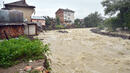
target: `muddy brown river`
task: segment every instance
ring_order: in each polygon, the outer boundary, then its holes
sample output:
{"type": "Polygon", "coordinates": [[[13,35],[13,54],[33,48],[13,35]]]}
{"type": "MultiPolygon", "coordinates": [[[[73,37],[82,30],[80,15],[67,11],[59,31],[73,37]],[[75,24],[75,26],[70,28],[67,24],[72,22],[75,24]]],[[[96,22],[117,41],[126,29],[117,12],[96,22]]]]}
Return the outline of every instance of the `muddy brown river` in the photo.
{"type": "Polygon", "coordinates": [[[91,32],[90,29],[92,28],[87,28],[83,29],[66,29],[61,31],[66,31],[69,33],[64,33],[58,32],[58,30],[49,31],[44,33],[42,33],[37,37],[40,39],[44,39],[43,41],[50,44],[51,52],[50,58],[52,62],[51,67],[52,65],[52,73],[130,73],[130,40],[125,40],[121,38],[112,37],[96,34],[91,32]]]}

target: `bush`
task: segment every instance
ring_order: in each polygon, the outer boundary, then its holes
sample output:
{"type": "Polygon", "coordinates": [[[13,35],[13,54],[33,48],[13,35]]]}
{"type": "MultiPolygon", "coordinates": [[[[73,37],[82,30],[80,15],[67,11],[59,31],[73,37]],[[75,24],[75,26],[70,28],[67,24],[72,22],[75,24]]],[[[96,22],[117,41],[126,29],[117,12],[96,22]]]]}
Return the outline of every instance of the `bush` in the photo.
{"type": "Polygon", "coordinates": [[[32,59],[32,60],[39,59],[43,58],[43,54],[49,53],[48,52],[49,50],[48,45],[43,45],[43,43],[39,40],[31,40],[27,38],[23,37],[20,37],[16,39],[14,38],[13,38],[9,40],[4,40],[1,42],[0,43],[0,67],[9,67],[15,64],[18,64],[19,62],[26,61],[32,59]]]}
{"type": "Polygon", "coordinates": [[[102,23],[103,21],[103,19],[100,13],[96,12],[94,13],[92,13],[88,15],[88,16],[84,18],[84,25],[87,27],[96,27],[102,23]]]}
{"type": "Polygon", "coordinates": [[[65,28],[64,25],[56,25],[55,28],[57,29],[61,29],[65,28]]]}
{"type": "Polygon", "coordinates": [[[104,26],[108,28],[109,31],[115,31],[117,29],[115,28],[121,27],[119,23],[120,23],[117,17],[113,17],[106,19],[104,22],[104,26]]]}
{"type": "Polygon", "coordinates": [[[98,27],[99,29],[103,30],[105,26],[103,24],[99,24],[98,27]]]}

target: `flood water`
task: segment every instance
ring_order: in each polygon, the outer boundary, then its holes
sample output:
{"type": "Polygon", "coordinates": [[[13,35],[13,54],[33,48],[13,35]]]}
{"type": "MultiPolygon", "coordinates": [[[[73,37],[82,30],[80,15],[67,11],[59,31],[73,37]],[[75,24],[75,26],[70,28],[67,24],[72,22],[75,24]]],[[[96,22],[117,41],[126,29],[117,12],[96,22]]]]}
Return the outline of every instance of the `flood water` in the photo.
{"type": "Polygon", "coordinates": [[[44,39],[43,41],[50,44],[51,51],[51,55],[49,56],[51,60],[52,64],[51,63],[52,69],[52,73],[130,73],[130,40],[125,40],[121,38],[112,37],[96,34],[91,32],[90,29],[92,28],[87,28],[83,29],[66,29],[61,31],[66,31],[69,33],[62,33],[57,31],[59,30],[54,30],[43,33],[42,33],[37,37],[40,39],[44,39]]]}

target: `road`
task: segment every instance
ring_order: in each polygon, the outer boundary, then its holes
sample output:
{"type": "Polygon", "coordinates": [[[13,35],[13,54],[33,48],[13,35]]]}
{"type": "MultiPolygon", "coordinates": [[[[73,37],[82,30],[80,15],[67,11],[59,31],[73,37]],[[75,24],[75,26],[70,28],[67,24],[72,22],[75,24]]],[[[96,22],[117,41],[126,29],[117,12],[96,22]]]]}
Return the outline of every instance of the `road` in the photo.
{"type": "Polygon", "coordinates": [[[52,63],[51,65],[52,67],[52,73],[130,73],[130,40],[125,40],[121,38],[112,37],[96,34],[91,32],[90,29],[92,28],[86,28],[82,29],[64,29],[69,33],[62,33],[57,31],[59,30],[54,30],[43,33],[39,33],[41,34],[37,37],[40,39],[44,39],[43,41],[50,44],[51,52],[50,58],[52,63]]]}

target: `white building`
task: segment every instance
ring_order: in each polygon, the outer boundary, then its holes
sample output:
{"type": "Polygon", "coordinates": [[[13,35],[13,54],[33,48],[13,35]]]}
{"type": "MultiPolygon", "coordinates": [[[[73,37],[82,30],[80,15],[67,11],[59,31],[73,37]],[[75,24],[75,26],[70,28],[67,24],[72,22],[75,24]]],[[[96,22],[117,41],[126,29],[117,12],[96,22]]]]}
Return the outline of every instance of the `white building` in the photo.
{"type": "Polygon", "coordinates": [[[61,23],[64,24],[73,24],[74,22],[74,11],[73,11],[69,9],[59,9],[56,13],[56,17],[59,17],[61,23]]]}

